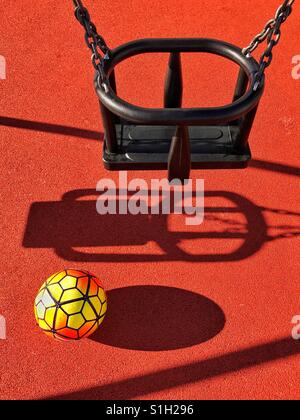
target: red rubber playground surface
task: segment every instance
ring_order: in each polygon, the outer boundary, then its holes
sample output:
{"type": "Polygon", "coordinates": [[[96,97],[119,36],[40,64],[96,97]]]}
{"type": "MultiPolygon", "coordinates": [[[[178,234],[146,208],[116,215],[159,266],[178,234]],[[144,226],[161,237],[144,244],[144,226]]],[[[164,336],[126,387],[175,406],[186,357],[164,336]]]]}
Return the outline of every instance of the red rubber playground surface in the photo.
{"type": "MultiPolygon", "coordinates": [[[[249,169],[242,171],[193,171],[193,178],[204,178],[206,189],[206,213],[204,225],[186,228],[183,216],[98,216],[95,210],[97,181],[105,177],[118,181],[118,174],[105,172],[101,161],[103,129],[92,82],[93,74],[82,30],[74,20],[72,2],[18,0],[1,5],[0,52],[7,62],[7,80],[0,80],[1,208],[1,241],[0,312],[7,320],[7,340],[0,340],[0,397],[11,399],[74,398],[83,399],[244,399],[299,399],[300,343],[291,338],[292,318],[300,312],[299,259],[300,213],[299,191],[300,81],[292,79],[292,57],[300,54],[299,4],[295,3],[294,13],[284,27],[281,43],[274,52],[273,66],[268,70],[266,91],[251,135],[253,161],[249,169]],[[78,343],[62,343],[47,338],[36,327],[33,312],[33,303],[38,289],[46,277],[67,267],[89,270],[102,279],[108,292],[109,306],[107,318],[100,330],[90,338],[78,343]]],[[[151,37],[208,37],[222,39],[244,47],[274,14],[280,0],[258,1],[194,1],[190,0],[146,1],[103,1],[86,2],[99,29],[112,47],[136,38],[151,37]]],[[[237,66],[220,58],[203,55],[186,55],[183,60],[186,106],[210,106],[224,104],[231,100],[237,76],[237,66]]],[[[147,106],[161,106],[163,85],[167,62],[166,54],[133,58],[117,69],[120,96],[137,104],[147,106]]],[[[142,173],[146,180],[165,177],[165,172],[142,173]]],[[[129,173],[129,180],[141,176],[138,172],[129,173]]]]}

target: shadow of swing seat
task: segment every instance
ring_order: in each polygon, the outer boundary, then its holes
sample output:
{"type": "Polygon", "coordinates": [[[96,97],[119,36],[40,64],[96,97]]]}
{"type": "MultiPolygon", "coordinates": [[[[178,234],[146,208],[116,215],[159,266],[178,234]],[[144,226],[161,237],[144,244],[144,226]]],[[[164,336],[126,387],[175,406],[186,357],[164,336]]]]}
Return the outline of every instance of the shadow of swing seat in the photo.
{"type": "Polygon", "coordinates": [[[77,190],[65,194],[61,201],[33,203],[30,210],[23,242],[24,248],[43,249],[54,249],[56,254],[68,261],[131,262],[171,261],[208,262],[238,261],[248,258],[260,250],[268,239],[268,229],[262,210],[246,198],[232,192],[212,191],[206,193],[206,201],[212,198],[214,202],[217,198],[223,201],[221,206],[206,206],[204,224],[196,227],[192,230],[184,225],[180,231],[170,231],[169,226],[169,215],[140,215],[136,216],[126,215],[108,215],[100,216],[96,210],[96,200],[86,198],[100,195],[94,190],[77,190]],[[181,247],[183,240],[193,244],[197,241],[199,253],[193,254],[181,247]],[[161,251],[161,254],[147,253],[146,244],[154,242],[161,251]],[[209,241],[217,241],[219,245],[211,248],[212,252],[207,252],[209,241]],[[120,252],[120,247],[133,247],[132,253],[127,249],[125,253],[120,252]],[[220,253],[220,244],[225,252],[220,253]]]}

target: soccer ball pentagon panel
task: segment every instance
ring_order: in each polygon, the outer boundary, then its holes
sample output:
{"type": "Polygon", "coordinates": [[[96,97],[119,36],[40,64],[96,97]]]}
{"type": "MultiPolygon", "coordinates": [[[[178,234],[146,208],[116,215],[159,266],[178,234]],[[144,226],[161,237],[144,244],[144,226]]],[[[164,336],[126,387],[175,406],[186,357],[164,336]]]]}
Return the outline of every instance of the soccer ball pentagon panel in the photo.
{"type": "Polygon", "coordinates": [[[102,323],[105,317],[107,309],[107,298],[102,284],[98,278],[86,271],[68,269],[52,276],[43,284],[39,291],[35,301],[34,310],[37,323],[46,335],[62,340],[79,340],[87,337],[94,333],[102,323]]]}

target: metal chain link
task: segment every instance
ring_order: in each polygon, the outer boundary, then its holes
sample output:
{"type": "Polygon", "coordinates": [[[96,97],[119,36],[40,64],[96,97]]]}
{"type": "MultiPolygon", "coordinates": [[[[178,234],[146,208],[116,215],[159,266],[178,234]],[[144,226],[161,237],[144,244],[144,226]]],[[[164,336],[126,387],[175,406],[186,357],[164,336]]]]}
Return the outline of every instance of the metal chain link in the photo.
{"type": "MultiPolygon", "coordinates": [[[[292,7],[295,1],[296,0],[285,0],[283,4],[278,9],[274,19],[267,22],[262,32],[255,36],[249,46],[243,49],[243,53],[248,56],[256,50],[261,43],[268,39],[268,45],[266,50],[261,57],[260,62],[260,68],[257,74],[254,89],[257,90],[260,85],[264,75],[266,68],[270,66],[273,58],[273,48],[279,43],[281,36],[281,25],[285,22],[292,12],[292,7]]],[[[103,68],[104,60],[109,60],[111,51],[107,45],[103,37],[99,35],[96,26],[91,20],[88,10],[83,5],[82,0],[72,0],[75,7],[75,14],[76,18],[86,31],[85,37],[85,41],[88,47],[92,52],[92,62],[94,67],[99,74],[102,83],[105,77],[103,68]]]]}
{"type": "Polygon", "coordinates": [[[85,34],[85,41],[88,47],[92,52],[92,62],[95,69],[98,73],[100,77],[102,83],[104,79],[104,71],[103,66],[104,60],[109,60],[111,51],[107,45],[103,37],[99,35],[95,24],[91,20],[88,10],[83,5],[82,0],[72,0],[75,7],[75,17],[84,28],[86,33],[85,34]]]}
{"type": "Polygon", "coordinates": [[[268,44],[267,48],[261,57],[259,63],[260,67],[259,71],[256,76],[256,82],[254,86],[254,90],[257,90],[261,83],[266,69],[270,66],[273,59],[273,48],[278,45],[281,38],[281,25],[285,22],[292,12],[292,7],[295,0],[285,0],[283,4],[279,8],[276,13],[275,18],[268,21],[264,28],[262,32],[255,37],[247,48],[243,49],[243,53],[248,56],[257,49],[257,47],[267,39],[268,40],[268,44]]]}

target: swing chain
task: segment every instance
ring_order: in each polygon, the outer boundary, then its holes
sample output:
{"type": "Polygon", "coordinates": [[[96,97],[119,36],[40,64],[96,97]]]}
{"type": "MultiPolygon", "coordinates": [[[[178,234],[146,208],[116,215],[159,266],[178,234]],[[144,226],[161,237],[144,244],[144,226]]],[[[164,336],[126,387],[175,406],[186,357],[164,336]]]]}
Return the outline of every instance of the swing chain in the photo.
{"type": "Polygon", "coordinates": [[[259,63],[260,67],[259,71],[256,76],[256,82],[254,86],[255,92],[259,87],[261,83],[266,69],[271,65],[273,58],[273,48],[278,45],[281,38],[281,28],[282,24],[286,21],[292,12],[292,7],[295,0],[286,0],[279,8],[276,13],[275,18],[268,21],[264,28],[262,32],[256,36],[248,47],[243,50],[244,55],[249,56],[257,49],[257,47],[267,39],[268,41],[268,45],[266,50],[261,57],[259,63]]]}
{"type": "Polygon", "coordinates": [[[75,17],[84,28],[86,32],[85,35],[85,41],[88,47],[92,52],[92,63],[95,69],[98,73],[100,77],[101,82],[103,82],[105,77],[104,74],[104,67],[103,69],[104,60],[109,60],[111,51],[107,45],[103,37],[99,35],[95,24],[91,20],[90,15],[86,7],[84,7],[81,0],[73,0],[75,8],[75,17]]]}

